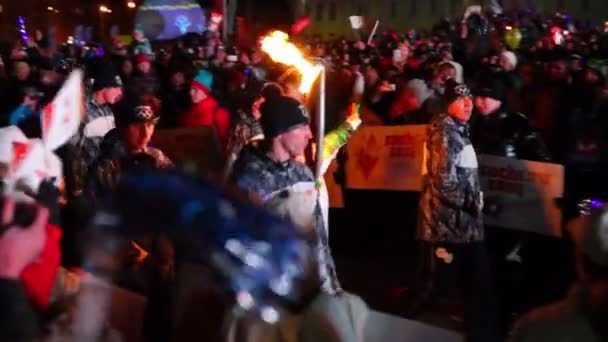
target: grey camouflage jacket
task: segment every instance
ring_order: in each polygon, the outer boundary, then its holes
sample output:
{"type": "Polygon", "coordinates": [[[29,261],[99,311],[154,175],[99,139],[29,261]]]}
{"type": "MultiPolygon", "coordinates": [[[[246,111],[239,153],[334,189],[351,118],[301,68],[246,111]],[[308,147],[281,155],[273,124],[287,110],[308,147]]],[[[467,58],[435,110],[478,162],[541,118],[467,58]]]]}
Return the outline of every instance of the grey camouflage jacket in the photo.
{"type": "Polygon", "coordinates": [[[468,125],[460,122],[445,113],[434,116],[428,128],[426,143],[428,155],[427,164],[427,173],[424,183],[420,201],[420,218],[418,228],[418,239],[429,242],[448,243],[464,243],[484,240],[484,235],[482,217],[483,200],[479,180],[477,158],[469,138],[468,125]]]}
{"type": "MultiPolygon", "coordinates": [[[[290,160],[284,163],[280,164],[267,157],[256,148],[247,145],[242,151],[234,166],[230,181],[241,189],[257,194],[264,201],[268,201],[273,193],[281,191],[301,182],[315,182],[314,176],[311,170],[305,165],[294,160],[290,160]]],[[[335,264],[331,253],[327,231],[324,226],[324,221],[318,199],[313,214],[313,221],[319,267],[319,273],[324,291],[331,294],[341,291],[335,268],[335,264]]]]}

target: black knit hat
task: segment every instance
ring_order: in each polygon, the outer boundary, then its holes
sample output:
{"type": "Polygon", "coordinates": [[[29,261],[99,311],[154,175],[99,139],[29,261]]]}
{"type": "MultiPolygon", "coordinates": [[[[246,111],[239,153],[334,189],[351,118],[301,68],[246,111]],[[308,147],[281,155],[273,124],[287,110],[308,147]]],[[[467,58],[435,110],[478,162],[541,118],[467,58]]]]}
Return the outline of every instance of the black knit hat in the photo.
{"type": "Polygon", "coordinates": [[[471,97],[471,92],[469,88],[464,84],[459,83],[451,79],[445,82],[445,90],[444,97],[448,105],[455,101],[459,98],[464,97],[471,97]]]}
{"type": "Polygon", "coordinates": [[[150,103],[142,99],[138,96],[129,96],[117,104],[116,116],[117,126],[124,127],[136,123],[151,123],[155,124],[159,121],[159,117],[150,103]]]}
{"type": "Polygon", "coordinates": [[[479,83],[474,92],[474,95],[478,97],[486,97],[494,99],[500,101],[504,101],[504,86],[500,80],[490,79],[491,80],[486,80],[479,83]]]}
{"type": "Polygon", "coordinates": [[[122,87],[123,84],[120,77],[116,72],[113,66],[109,63],[104,61],[93,66],[92,74],[93,84],[92,90],[97,91],[101,90],[105,88],[109,88],[122,87]]]}
{"type": "Polygon", "coordinates": [[[280,97],[271,99],[264,102],[260,108],[261,114],[261,118],[260,120],[264,133],[266,139],[271,139],[292,130],[309,124],[310,120],[307,112],[304,106],[294,99],[286,96],[282,96],[280,97]]]}

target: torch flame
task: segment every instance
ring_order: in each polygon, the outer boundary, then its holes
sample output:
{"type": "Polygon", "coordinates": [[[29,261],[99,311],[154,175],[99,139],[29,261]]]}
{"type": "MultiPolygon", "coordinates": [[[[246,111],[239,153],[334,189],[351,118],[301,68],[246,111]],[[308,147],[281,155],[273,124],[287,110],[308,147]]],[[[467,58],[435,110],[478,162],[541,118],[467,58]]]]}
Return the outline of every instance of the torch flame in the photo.
{"type": "Polygon", "coordinates": [[[312,86],[322,69],[322,67],[311,63],[304,58],[300,50],[288,40],[289,36],[285,33],[280,31],[275,31],[262,38],[261,45],[262,50],[270,56],[273,61],[295,67],[302,76],[302,81],[299,88],[299,91],[304,94],[309,93],[312,86]]]}

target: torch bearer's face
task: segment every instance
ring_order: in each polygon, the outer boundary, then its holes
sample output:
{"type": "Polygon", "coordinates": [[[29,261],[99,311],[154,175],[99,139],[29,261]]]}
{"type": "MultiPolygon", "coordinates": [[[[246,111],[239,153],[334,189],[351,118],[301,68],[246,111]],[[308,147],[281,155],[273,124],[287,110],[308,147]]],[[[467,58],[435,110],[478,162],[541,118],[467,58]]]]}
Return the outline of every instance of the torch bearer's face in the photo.
{"type": "Polygon", "coordinates": [[[281,143],[282,147],[288,152],[291,158],[295,158],[303,155],[309,143],[313,136],[309,125],[306,125],[292,130],[281,135],[278,138],[281,143]]]}

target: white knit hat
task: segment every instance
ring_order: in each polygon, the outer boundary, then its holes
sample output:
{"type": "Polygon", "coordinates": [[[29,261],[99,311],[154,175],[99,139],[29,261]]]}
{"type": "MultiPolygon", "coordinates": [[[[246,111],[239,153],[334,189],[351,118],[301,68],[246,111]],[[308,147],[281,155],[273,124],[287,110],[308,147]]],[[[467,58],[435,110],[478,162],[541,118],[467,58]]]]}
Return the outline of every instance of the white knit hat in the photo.
{"type": "Polygon", "coordinates": [[[514,69],[517,67],[517,63],[518,63],[516,55],[511,51],[505,51],[501,53],[501,57],[503,57],[511,64],[513,69],[514,69]]]}
{"type": "Polygon", "coordinates": [[[407,88],[410,89],[421,105],[433,94],[433,90],[428,87],[426,83],[422,80],[418,79],[413,79],[407,83],[407,88]]]}

